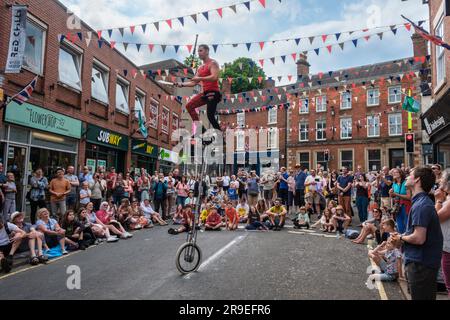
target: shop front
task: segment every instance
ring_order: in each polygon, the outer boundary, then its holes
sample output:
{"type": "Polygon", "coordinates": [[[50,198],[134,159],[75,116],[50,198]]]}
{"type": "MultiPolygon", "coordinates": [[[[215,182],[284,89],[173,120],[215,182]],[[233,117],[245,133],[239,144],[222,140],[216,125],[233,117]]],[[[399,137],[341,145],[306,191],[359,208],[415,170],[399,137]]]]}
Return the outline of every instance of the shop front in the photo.
{"type": "Polygon", "coordinates": [[[159,152],[158,146],[150,144],[145,141],[141,140],[135,140],[133,139],[131,143],[132,161],[132,167],[138,175],[141,169],[144,168],[148,173],[153,174],[156,169],[156,165],[158,160],[159,152]]]}
{"type": "MultiPolygon", "coordinates": [[[[450,168],[450,107],[449,109],[450,101],[450,90],[439,100],[435,102],[433,106],[422,115],[423,126],[430,138],[430,143],[432,144],[433,162],[441,164],[445,168],[450,168]]],[[[431,153],[431,150],[427,151],[431,153]]]]}
{"type": "Polygon", "coordinates": [[[169,172],[173,171],[179,164],[180,162],[179,154],[170,150],[164,149],[165,148],[160,148],[158,159],[159,159],[159,172],[163,172],[166,176],[169,172]]]}
{"type": "Polygon", "coordinates": [[[49,179],[53,178],[57,167],[77,166],[77,158],[79,142],[82,130],[82,121],[27,103],[20,105],[12,101],[6,107],[4,119],[5,125],[0,131],[0,162],[4,164],[5,171],[14,172],[18,191],[16,200],[17,210],[29,211],[26,195],[30,188],[29,180],[33,172],[38,168],[42,168],[45,176],[49,179]]]}
{"type": "Polygon", "coordinates": [[[88,123],[86,134],[86,163],[82,164],[91,167],[94,172],[99,166],[106,170],[112,167],[116,168],[116,173],[125,173],[125,168],[126,156],[128,151],[129,143],[128,137],[119,133],[92,125],[88,123]]]}

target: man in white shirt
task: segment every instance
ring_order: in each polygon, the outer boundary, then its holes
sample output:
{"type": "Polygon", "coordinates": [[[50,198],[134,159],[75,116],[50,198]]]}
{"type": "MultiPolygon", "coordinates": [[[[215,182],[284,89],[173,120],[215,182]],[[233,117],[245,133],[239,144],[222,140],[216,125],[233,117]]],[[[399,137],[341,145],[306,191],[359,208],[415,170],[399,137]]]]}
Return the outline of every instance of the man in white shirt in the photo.
{"type": "Polygon", "coordinates": [[[315,170],[311,170],[311,174],[306,178],[305,182],[305,186],[307,189],[307,191],[305,195],[305,200],[313,206],[315,207],[316,211],[316,213],[320,215],[321,212],[320,207],[320,198],[321,200],[320,194],[322,191],[322,179],[318,176],[316,176],[316,174],[315,170]]]}
{"type": "Polygon", "coordinates": [[[223,176],[223,189],[226,194],[230,186],[230,182],[231,180],[229,176],[228,175],[224,175],[226,176],[223,176]]]}

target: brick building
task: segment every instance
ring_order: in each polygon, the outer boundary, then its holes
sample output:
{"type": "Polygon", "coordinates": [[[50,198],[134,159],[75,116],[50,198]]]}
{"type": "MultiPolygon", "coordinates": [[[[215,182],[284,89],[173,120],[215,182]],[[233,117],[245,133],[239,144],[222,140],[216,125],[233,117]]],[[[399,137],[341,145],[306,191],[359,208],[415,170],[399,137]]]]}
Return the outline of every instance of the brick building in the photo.
{"type": "Polygon", "coordinates": [[[291,107],[288,112],[288,166],[294,166],[297,162],[308,168],[316,168],[319,164],[326,169],[339,169],[345,165],[353,170],[360,164],[366,171],[379,170],[384,165],[395,167],[402,165],[418,165],[420,161],[421,128],[417,116],[413,114],[413,131],[416,135],[416,151],[410,158],[405,152],[405,135],[408,131],[408,112],[401,110],[405,94],[411,94],[420,100],[422,79],[427,75],[427,46],[421,37],[413,35],[414,50],[414,57],[336,71],[310,76],[307,58],[303,55],[298,63],[298,74],[300,81],[297,89],[289,91],[291,107]]]}
{"type": "MultiPolygon", "coordinates": [[[[442,47],[431,44],[431,61],[432,79],[431,106],[428,110],[424,110],[424,114],[422,116],[423,126],[429,136],[431,144],[433,145],[433,162],[442,164],[446,168],[450,167],[450,83],[448,82],[450,78],[450,65],[449,61],[450,55],[448,50],[442,47]]],[[[429,2],[430,20],[430,33],[441,37],[445,43],[450,43],[450,1],[446,0],[434,0],[429,2]]]]}
{"type": "MultiPolygon", "coordinates": [[[[180,125],[181,105],[178,101],[166,98],[170,93],[156,82],[148,77],[131,61],[104,41],[99,44],[96,32],[82,21],[81,26],[81,40],[76,31],[68,29],[67,22],[70,17],[65,7],[56,0],[28,0],[23,3],[28,5],[27,32],[24,65],[20,74],[0,74],[0,87],[4,95],[4,101],[20,91],[37,75],[38,79],[36,89],[27,103],[21,106],[14,102],[3,104],[4,111],[0,116],[0,162],[4,163],[6,168],[16,174],[18,189],[18,210],[25,210],[25,196],[28,188],[28,178],[33,170],[42,167],[47,176],[52,176],[56,167],[72,165],[76,167],[87,165],[93,167],[116,167],[119,173],[143,167],[152,172],[157,169],[166,171],[174,167],[169,133],[180,125]],[[139,129],[138,120],[139,111],[144,114],[148,130],[148,139],[144,138],[139,129]],[[87,36],[88,32],[93,33],[89,46],[87,36]],[[60,33],[64,35],[58,42],[60,33]]],[[[9,30],[11,23],[11,7],[3,5],[0,9],[0,18],[7,27],[0,34],[0,43],[9,44],[9,30]]],[[[0,65],[5,67],[8,47],[4,44],[0,49],[0,65]]]]}
{"type": "Polygon", "coordinates": [[[230,86],[227,80],[223,80],[222,91],[224,95],[224,101],[219,105],[218,109],[220,114],[219,119],[222,124],[231,129],[235,130],[235,139],[233,151],[232,161],[226,161],[225,171],[231,174],[236,173],[239,168],[244,168],[248,170],[256,170],[259,175],[267,168],[277,170],[282,166],[286,166],[286,112],[287,100],[286,96],[287,88],[276,88],[272,80],[265,81],[264,88],[247,92],[236,94],[231,94],[230,86]],[[255,140],[250,139],[256,136],[255,140]]]}

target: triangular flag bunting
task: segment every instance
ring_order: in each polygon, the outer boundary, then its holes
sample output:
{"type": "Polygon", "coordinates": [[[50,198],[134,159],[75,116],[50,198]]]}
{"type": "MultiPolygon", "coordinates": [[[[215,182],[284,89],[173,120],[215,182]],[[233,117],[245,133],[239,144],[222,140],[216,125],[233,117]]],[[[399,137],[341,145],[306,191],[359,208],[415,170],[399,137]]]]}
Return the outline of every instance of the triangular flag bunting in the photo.
{"type": "Polygon", "coordinates": [[[344,50],[345,43],[341,42],[343,43],[339,43],[339,45],[342,51],[343,50],[344,50]]]}
{"type": "Polygon", "coordinates": [[[314,50],[318,56],[320,52],[320,48],[315,49],[314,50]]]}
{"type": "Polygon", "coordinates": [[[216,54],[218,47],[218,45],[216,44],[211,46],[213,46],[213,49],[216,54]]]}
{"type": "Polygon", "coordinates": [[[259,43],[261,50],[261,52],[264,48],[265,42],[261,42],[259,43]]]}
{"type": "Polygon", "coordinates": [[[324,43],[326,42],[328,35],[322,35],[322,39],[324,43]]]}
{"type": "Polygon", "coordinates": [[[266,0],[259,0],[259,1],[264,8],[266,7],[266,0]]]}
{"type": "Polygon", "coordinates": [[[162,52],[165,53],[167,45],[161,45],[162,52]]]}
{"type": "Polygon", "coordinates": [[[337,33],[335,34],[336,38],[336,41],[338,41],[341,35],[341,33],[337,33]]]}
{"type": "Polygon", "coordinates": [[[260,59],[259,62],[260,63],[263,68],[264,66],[264,59],[260,59]]]}
{"type": "Polygon", "coordinates": [[[332,50],[332,45],[328,45],[330,46],[327,46],[327,48],[330,54],[331,54],[332,50]]]}
{"type": "Polygon", "coordinates": [[[197,23],[197,14],[193,14],[192,16],[191,14],[191,18],[195,21],[193,22],[197,23]]]}
{"type": "Polygon", "coordinates": [[[250,12],[250,1],[246,1],[248,2],[244,2],[244,4],[250,12]]]}
{"type": "Polygon", "coordinates": [[[110,29],[108,31],[109,38],[113,37],[112,36],[113,31],[114,30],[110,29]]]}
{"type": "Polygon", "coordinates": [[[154,22],[154,25],[157,31],[159,32],[159,22],[154,22]]]}
{"type": "Polygon", "coordinates": [[[178,19],[181,25],[184,27],[184,17],[179,17],[178,19]]]}
{"type": "Polygon", "coordinates": [[[281,56],[281,58],[284,64],[286,61],[286,56],[284,55],[285,56],[281,56]]]}
{"type": "Polygon", "coordinates": [[[248,51],[250,51],[251,45],[251,43],[246,43],[246,48],[247,46],[248,51]]]}
{"type": "Polygon", "coordinates": [[[121,35],[122,38],[124,35],[124,28],[120,28],[118,29],[121,35]]]}
{"type": "Polygon", "coordinates": [[[298,38],[296,39],[295,40],[297,46],[300,44],[301,38],[298,38]]]}
{"type": "Polygon", "coordinates": [[[210,12],[206,11],[202,13],[206,20],[209,21],[209,13],[210,12]]]}
{"type": "Polygon", "coordinates": [[[170,19],[166,20],[166,22],[170,28],[171,30],[172,28],[172,21],[173,20],[170,19]]]}
{"type": "Polygon", "coordinates": [[[145,35],[146,32],[147,24],[143,24],[141,25],[142,31],[145,35]]]}
{"type": "Polygon", "coordinates": [[[312,37],[309,37],[310,44],[312,44],[314,41],[315,37],[314,36],[310,36],[312,37]]]}
{"type": "Polygon", "coordinates": [[[179,49],[180,46],[178,45],[174,45],[175,52],[178,53],[179,49]]]}
{"type": "Polygon", "coordinates": [[[217,9],[216,9],[220,17],[223,18],[223,8],[219,8],[217,9]]]}
{"type": "Polygon", "coordinates": [[[298,54],[294,53],[291,55],[295,63],[297,60],[297,55],[298,54]]]}
{"type": "Polygon", "coordinates": [[[187,47],[189,53],[193,52],[192,51],[193,45],[189,45],[185,46],[187,47]]]}
{"type": "Polygon", "coordinates": [[[231,9],[234,13],[237,13],[236,5],[232,5],[228,7],[231,9]]]}
{"type": "Polygon", "coordinates": [[[111,48],[114,49],[116,44],[116,42],[115,41],[111,41],[110,44],[111,48]]]}
{"type": "Polygon", "coordinates": [[[152,53],[154,48],[154,44],[148,44],[148,47],[151,53],[152,53]]]}
{"type": "Polygon", "coordinates": [[[123,46],[125,51],[127,51],[128,45],[128,43],[124,42],[123,41],[123,46]]]}
{"type": "Polygon", "coordinates": [[[134,34],[135,30],[135,26],[130,26],[130,30],[132,35],[134,34]]]}
{"type": "Polygon", "coordinates": [[[138,52],[140,52],[141,44],[138,44],[137,42],[136,47],[138,52]]]}
{"type": "Polygon", "coordinates": [[[355,47],[357,47],[358,41],[358,39],[356,39],[352,40],[352,41],[355,47]]]}
{"type": "Polygon", "coordinates": [[[275,57],[274,57],[270,59],[273,64],[275,64],[275,57]]]}
{"type": "Polygon", "coordinates": [[[406,23],[404,24],[406,29],[409,31],[411,31],[411,24],[410,23],[406,23]]]}

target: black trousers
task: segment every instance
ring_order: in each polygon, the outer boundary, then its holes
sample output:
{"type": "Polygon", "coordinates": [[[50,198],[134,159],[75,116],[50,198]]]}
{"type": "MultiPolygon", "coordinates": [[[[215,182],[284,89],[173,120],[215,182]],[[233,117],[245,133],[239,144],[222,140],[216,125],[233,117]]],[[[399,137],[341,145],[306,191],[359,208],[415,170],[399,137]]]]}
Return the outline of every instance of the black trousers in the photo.
{"type": "Polygon", "coordinates": [[[294,199],[294,202],[295,206],[299,206],[300,207],[305,206],[305,194],[304,189],[297,189],[296,192],[294,199]]]}
{"type": "Polygon", "coordinates": [[[159,213],[160,208],[162,209],[162,213],[161,215],[163,219],[166,219],[165,211],[166,211],[165,199],[154,199],[154,211],[158,213],[159,213]]]}
{"type": "Polygon", "coordinates": [[[45,200],[41,200],[35,201],[31,200],[30,203],[31,211],[30,215],[31,223],[34,225],[36,222],[36,215],[38,207],[41,208],[46,208],[46,204],[45,200]]]}
{"type": "Polygon", "coordinates": [[[412,300],[436,300],[437,288],[437,281],[438,269],[432,269],[427,267],[422,264],[418,263],[411,263],[406,266],[406,271],[408,282],[409,287],[412,300]]]}
{"type": "Polygon", "coordinates": [[[217,119],[216,116],[217,107],[220,102],[221,102],[222,98],[222,96],[220,92],[212,91],[210,92],[205,92],[203,97],[201,98],[206,101],[207,107],[207,116],[210,123],[214,129],[219,130],[221,129],[217,119]]]}
{"type": "Polygon", "coordinates": [[[282,203],[283,205],[287,205],[288,199],[288,189],[280,189],[278,193],[278,198],[281,198],[282,199],[282,203]]]}

